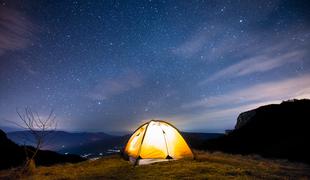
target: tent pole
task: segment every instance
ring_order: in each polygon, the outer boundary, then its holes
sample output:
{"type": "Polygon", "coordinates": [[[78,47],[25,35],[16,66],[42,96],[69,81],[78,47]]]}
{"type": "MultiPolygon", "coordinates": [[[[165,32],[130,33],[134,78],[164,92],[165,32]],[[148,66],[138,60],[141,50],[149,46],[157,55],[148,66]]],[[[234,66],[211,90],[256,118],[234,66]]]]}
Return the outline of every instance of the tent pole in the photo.
{"type": "Polygon", "coordinates": [[[151,121],[147,124],[147,125],[144,131],[144,132],[141,142],[138,153],[138,156],[136,160],[134,165],[137,165],[139,159],[141,159],[140,155],[141,151],[141,147],[143,143],[145,136],[147,132],[148,127],[151,121]]]}
{"type": "Polygon", "coordinates": [[[163,134],[166,147],[167,152],[167,156],[169,156],[170,157],[168,148],[167,144],[166,135],[165,137],[165,132],[162,128],[160,124],[160,128],[162,129],[163,134]]]}

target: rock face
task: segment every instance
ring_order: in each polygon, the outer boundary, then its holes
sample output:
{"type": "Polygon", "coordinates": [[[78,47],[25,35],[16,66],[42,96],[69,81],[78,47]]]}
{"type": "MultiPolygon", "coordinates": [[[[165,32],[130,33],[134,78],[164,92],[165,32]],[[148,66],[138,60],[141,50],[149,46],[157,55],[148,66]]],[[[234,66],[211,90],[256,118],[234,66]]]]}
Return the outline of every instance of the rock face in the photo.
{"type": "MultiPolygon", "coordinates": [[[[33,151],[35,149],[32,147],[28,146],[25,148],[24,146],[20,146],[11,141],[1,129],[0,132],[0,170],[15,167],[21,165],[25,162],[27,156],[26,155],[25,150],[28,149],[28,156],[31,156],[31,151],[30,153],[29,149],[33,151]]],[[[80,162],[84,160],[84,159],[76,155],[64,155],[51,151],[47,151],[39,150],[39,151],[35,159],[36,164],[39,165],[52,165],[52,164],[69,162],[73,163],[76,162],[80,162]]]]}
{"type": "Polygon", "coordinates": [[[259,154],[266,157],[282,158],[297,161],[301,161],[310,163],[310,156],[309,154],[310,150],[309,141],[310,133],[309,129],[310,119],[310,100],[305,99],[301,100],[296,100],[286,101],[279,104],[266,105],[250,111],[242,113],[239,116],[234,130],[227,135],[206,142],[204,148],[213,151],[222,151],[231,153],[246,154],[259,154]]]}
{"type": "Polygon", "coordinates": [[[255,116],[256,112],[255,110],[249,110],[251,111],[244,112],[239,115],[237,119],[237,122],[235,126],[235,129],[239,129],[249,122],[250,120],[251,122],[251,119],[255,116]]]}

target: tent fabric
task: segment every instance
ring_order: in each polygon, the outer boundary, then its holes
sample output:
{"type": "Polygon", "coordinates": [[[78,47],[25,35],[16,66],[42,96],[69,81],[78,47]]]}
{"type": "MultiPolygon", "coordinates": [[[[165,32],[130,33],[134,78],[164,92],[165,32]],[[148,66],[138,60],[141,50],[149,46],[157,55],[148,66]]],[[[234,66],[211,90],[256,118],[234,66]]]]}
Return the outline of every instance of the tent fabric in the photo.
{"type": "Polygon", "coordinates": [[[192,152],[188,145],[179,132],[175,127],[168,123],[164,121],[158,120],[152,120],[140,126],[133,134],[130,138],[125,148],[125,152],[129,157],[137,159],[175,159],[188,158],[186,157],[192,158],[194,157],[192,152]]]}
{"type": "Polygon", "coordinates": [[[139,151],[145,131],[147,124],[144,124],[137,130],[135,132],[131,137],[128,142],[130,142],[130,144],[128,143],[125,149],[125,152],[129,152],[127,154],[132,157],[138,157],[139,155],[139,151]]]}

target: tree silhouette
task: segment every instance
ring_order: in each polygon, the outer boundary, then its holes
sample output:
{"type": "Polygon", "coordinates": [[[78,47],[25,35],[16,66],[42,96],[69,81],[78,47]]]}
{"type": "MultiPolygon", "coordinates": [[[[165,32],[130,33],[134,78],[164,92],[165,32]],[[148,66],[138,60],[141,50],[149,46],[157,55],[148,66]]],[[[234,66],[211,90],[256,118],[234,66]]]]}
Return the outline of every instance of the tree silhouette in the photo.
{"type": "MultiPolygon", "coordinates": [[[[22,112],[17,109],[16,110],[16,111],[18,115],[21,120],[21,123],[14,123],[16,124],[20,127],[24,129],[29,131],[32,135],[34,139],[34,149],[26,146],[25,147],[24,145],[27,158],[25,164],[25,169],[30,166],[34,164],[35,162],[34,160],[38,152],[43,146],[46,141],[47,136],[56,130],[57,124],[56,117],[53,110],[50,111],[49,115],[45,118],[40,117],[38,113],[33,111],[32,110],[31,108],[27,107],[22,112]]],[[[25,139],[27,135],[28,134],[25,134],[25,139]]]]}

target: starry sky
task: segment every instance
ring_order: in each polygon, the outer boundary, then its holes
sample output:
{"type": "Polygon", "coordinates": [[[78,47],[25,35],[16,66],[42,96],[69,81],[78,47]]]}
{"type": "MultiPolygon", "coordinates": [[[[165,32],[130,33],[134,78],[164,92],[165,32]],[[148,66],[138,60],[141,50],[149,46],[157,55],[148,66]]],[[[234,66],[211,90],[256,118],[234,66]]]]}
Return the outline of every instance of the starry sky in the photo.
{"type": "Polygon", "coordinates": [[[266,104],[275,103],[294,98],[310,98],[310,2],[301,0],[263,1],[224,0],[220,1],[209,0],[177,1],[160,0],[138,1],[119,1],[115,0],[99,1],[41,0],[43,1],[0,0],[0,126],[11,126],[10,121],[19,122],[16,110],[29,106],[45,118],[52,108],[57,116],[58,129],[73,131],[101,131],[113,133],[132,131],[142,123],[150,119],[165,119],[184,131],[219,132],[233,128],[239,113],[266,104]]]}

